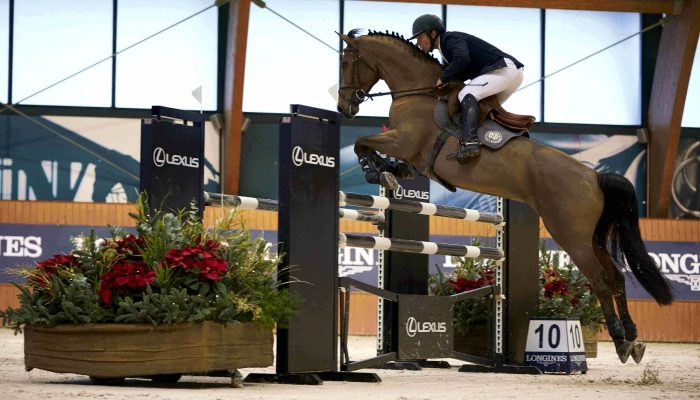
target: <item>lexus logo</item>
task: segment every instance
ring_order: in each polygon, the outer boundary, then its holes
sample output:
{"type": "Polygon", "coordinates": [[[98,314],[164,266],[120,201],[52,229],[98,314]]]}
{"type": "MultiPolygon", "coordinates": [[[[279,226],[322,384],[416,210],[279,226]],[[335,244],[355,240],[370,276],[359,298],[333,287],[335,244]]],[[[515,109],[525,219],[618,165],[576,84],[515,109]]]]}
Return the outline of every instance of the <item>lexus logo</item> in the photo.
{"type": "Polygon", "coordinates": [[[333,157],[315,154],[313,153],[307,153],[299,146],[295,146],[292,150],[292,161],[295,166],[300,166],[303,164],[318,165],[326,167],[335,167],[335,158],[333,157]]]}
{"type": "Polygon", "coordinates": [[[169,154],[161,147],[156,147],[153,152],[153,162],[156,167],[162,167],[166,164],[178,166],[182,166],[192,168],[199,168],[199,158],[175,154],[169,154]]]}
{"type": "Polygon", "coordinates": [[[406,321],[406,333],[410,338],[415,337],[417,333],[443,333],[447,331],[447,322],[424,322],[420,323],[413,317],[409,317],[406,321]]]}
{"type": "Polygon", "coordinates": [[[399,199],[406,197],[415,199],[428,201],[430,195],[429,191],[423,191],[411,189],[407,190],[400,185],[394,192],[394,198],[399,199]]]}
{"type": "Polygon", "coordinates": [[[162,147],[158,147],[154,149],[153,154],[153,163],[158,167],[162,167],[165,163],[166,159],[166,155],[165,151],[162,147]]]}

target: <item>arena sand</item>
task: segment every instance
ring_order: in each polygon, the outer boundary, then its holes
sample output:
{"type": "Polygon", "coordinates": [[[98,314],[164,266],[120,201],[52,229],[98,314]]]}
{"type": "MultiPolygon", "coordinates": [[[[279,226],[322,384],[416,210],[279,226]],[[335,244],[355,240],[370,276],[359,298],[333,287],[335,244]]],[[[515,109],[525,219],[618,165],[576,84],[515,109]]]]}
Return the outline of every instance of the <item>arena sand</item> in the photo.
{"type": "MultiPolygon", "coordinates": [[[[638,365],[631,360],[626,364],[621,364],[616,356],[611,342],[599,342],[598,358],[588,360],[588,374],[560,375],[513,375],[486,373],[459,373],[456,367],[462,364],[456,360],[448,360],[455,367],[451,369],[425,369],[419,371],[369,370],[378,374],[383,382],[379,384],[334,382],[327,382],[319,386],[301,386],[266,384],[248,384],[242,388],[230,388],[228,378],[218,378],[185,376],[177,384],[156,384],[146,380],[129,380],[121,387],[92,385],[86,376],[69,374],[57,374],[39,370],[25,372],[23,358],[23,335],[14,335],[10,329],[0,329],[0,400],[65,399],[172,399],[176,400],[257,399],[367,400],[380,399],[404,400],[435,399],[603,399],[609,400],[638,399],[700,399],[700,344],[682,344],[648,343],[645,359],[638,365]]],[[[374,354],[374,337],[351,337],[350,354],[352,359],[368,358],[374,354]]],[[[252,372],[273,372],[274,367],[263,369],[241,369],[244,376],[252,372]]]]}

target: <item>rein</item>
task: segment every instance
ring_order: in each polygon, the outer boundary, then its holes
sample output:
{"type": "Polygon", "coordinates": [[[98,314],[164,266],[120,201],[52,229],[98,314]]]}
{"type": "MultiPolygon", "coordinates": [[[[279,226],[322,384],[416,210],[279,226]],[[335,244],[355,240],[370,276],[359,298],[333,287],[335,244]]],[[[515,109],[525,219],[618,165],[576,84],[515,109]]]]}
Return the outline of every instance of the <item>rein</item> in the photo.
{"type": "MultiPolygon", "coordinates": [[[[438,86],[431,86],[429,87],[417,88],[413,89],[399,90],[394,90],[386,92],[381,92],[375,93],[367,94],[365,96],[371,100],[375,97],[390,95],[401,93],[411,92],[428,91],[426,90],[434,91],[438,86]]],[[[415,93],[415,95],[432,95],[429,93],[415,93]]]]}

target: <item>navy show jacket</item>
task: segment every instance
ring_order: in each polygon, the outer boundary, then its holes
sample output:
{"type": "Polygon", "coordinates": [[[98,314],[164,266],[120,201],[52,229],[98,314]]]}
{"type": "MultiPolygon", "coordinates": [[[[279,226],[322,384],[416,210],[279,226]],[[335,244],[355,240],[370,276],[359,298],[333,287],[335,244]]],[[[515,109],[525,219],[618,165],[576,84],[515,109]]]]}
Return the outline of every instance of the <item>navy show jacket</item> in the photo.
{"type": "Polygon", "coordinates": [[[440,50],[447,64],[444,64],[440,78],[441,82],[458,81],[465,81],[494,70],[506,67],[506,64],[503,58],[510,58],[518,68],[525,66],[515,58],[487,42],[475,36],[461,32],[445,32],[440,35],[440,50]]]}

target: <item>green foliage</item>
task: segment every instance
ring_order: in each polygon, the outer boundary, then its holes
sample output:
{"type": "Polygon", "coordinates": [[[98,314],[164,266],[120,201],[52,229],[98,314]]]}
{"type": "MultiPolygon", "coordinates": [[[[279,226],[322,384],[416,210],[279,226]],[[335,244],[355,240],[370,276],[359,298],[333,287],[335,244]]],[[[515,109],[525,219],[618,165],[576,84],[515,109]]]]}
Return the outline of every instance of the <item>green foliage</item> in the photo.
{"type": "MultiPolygon", "coordinates": [[[[492,284],[496,265],[494,260],[481,260],[463,257],[453,257],[453,261],[456,265],[455,271],[448,275],[438,268],[438,274],[432,275],[429,280],[430,293],[434,295],[448,296],[492,284]]],[[[490,308],[490,300],[486,297],[480,297],[457,303],[453,306],[454,324],[456,331],[468,332],[472,324],[485,323],[488,319],[490,308]]],[[[477,237],[472,241],[471,246],[481,246],[481,241],[477,237]]]]}
{"type": "MultiPolygon", "coordinates": [[[[572,317],[581,319],[581,325],[598,327],[603,316],[602,311],[587,279],[574,264],[561,262],[560,253],[546,250],[544,241],[541,241],[539,261],[540,287],[537,315],[543,317],[572,317]]],[[[457,266],[451,274],[445,274],[438,268],[438,273],[430,277],[430,292],[435,295],[446,296],[492,284],[496,263],[491,260],[479,260],[471,258],[456,258],[452,260],[457,266]]],[[[455,304],[453,309],[455,330],[467,332],[473,324],[486,322],[490,312],[490,303],[487,296],[455,304]]],[[[478,239],[473,239],[472,246],[482,245],[478,239]]]]}
{"type": "Polygon", "coordinates": [[[298,299],[279,287],[275,274],[280,258],[269,254],[270,246],[263,238],[251,238],[249,230],[241,223],[235,210],[216,222],[212,229],[205,229],[195,208],[175,214],[150,212],[141,197],[137,205],[138,213],[131,216],[136,220],[138,236],[126,235],[123,229],[111,228],[112,237],[101,239],[93,232],[74,241],[76,248],[68,255],[59,255],[39,263],[35,267],[23,266],[15,271],[27,279],[25,285],[16,285],[19,289],[20,308],[0,311],[5,324],[11,322],[18,332],[23,325],[52,325],[68,323],[146,323],[154,325],[208,320],[223,322],[255,322],[270,326],[285,326],[298,304],[298,299]]]}

